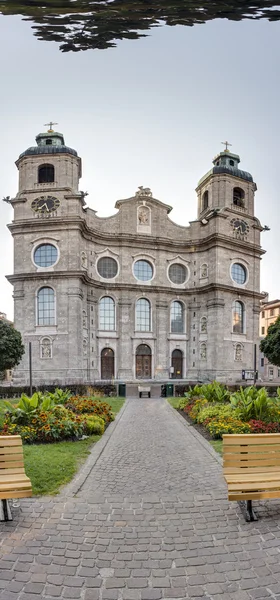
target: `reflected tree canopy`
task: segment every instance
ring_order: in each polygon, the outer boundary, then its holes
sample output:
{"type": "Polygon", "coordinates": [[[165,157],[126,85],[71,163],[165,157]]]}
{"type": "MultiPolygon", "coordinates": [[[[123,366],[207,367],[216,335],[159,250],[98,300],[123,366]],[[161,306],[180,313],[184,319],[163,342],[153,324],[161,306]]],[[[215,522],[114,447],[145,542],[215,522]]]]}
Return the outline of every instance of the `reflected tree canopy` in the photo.
{"type": "Polygon", "coordinates": [[[146,36],[149,29],[160,26],[165,24],[171,26],[179,25],[192,26],[196,24],[202,24],[217,18],[239,21],[243,19],[267,19],[271,21],[280,20],[280,6],[269,0],[255,0],[251,2],[240,0],[181,0],[48,0],[41,1],[34,0],[0,0],[0,14],[7,15],[20,15],[25,19],[32,22],[35,34],[39,40],[59,42],[62,52],[76,51],[92,49],[103,49],[115,47],[117,40],[128,39],[137,39],[146,36]]]}

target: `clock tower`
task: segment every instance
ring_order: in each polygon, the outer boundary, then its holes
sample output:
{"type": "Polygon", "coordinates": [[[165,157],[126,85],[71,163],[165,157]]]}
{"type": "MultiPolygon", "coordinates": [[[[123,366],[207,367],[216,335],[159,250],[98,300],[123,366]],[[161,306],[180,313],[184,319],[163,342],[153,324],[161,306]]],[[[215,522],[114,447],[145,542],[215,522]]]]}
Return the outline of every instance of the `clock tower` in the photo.
{"type": "Polygon", "coordinates": [[[14,221],[8,226],[14,238],[14,274],[7,277],[14,287],[15,326],[22,334],[26,349],[25,355],[14,376],[15,383],[22,383],[28,381],[28,342],[32,343],[34,379],[39,384],[41,377],[40,372],[45,371],[44,380],[52,378],[54,382],[69,379],[77,381],[84,377],[84,367],[81,337],[84,291],[81,261],[82,245],[80,229],[84,214],[84,196],[79,190],[79,179],[81,175],[81,161],[75,149],[65,145],[63,134],[53,130],[54,123],[50,123],[48,131],[37,134],[36,145],[30,147],[21,154],[16,162],[19,173],[19,188],[16,197],[11,200],[14,211],[14,221]],[[69,323],[71,323],[71,349],[65,341],[69,331],[69,323]],[[76,250],[70,253],[69,248],[76,250]]]}

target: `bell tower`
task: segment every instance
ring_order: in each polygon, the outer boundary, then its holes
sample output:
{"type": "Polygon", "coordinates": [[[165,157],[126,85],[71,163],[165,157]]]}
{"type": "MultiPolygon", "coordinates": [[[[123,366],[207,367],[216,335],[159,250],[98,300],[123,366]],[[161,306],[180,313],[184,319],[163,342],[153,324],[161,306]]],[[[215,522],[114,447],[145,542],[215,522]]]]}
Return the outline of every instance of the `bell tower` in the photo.
{"type": "Polygon", "coordinates": [[[213,166],[200,180],[196,190],[198,198],[198,208],[197,215],[198,219],[204,218],[212,211],[216,209],[220,210],[225,208],[254,217],[254,195],[257,188],[252,176],[249,172],[239,169],[240,157],[236,154],[234,154],[228,149],[229,143],[224,141],[225,149],[213,158],[213,166]]]}

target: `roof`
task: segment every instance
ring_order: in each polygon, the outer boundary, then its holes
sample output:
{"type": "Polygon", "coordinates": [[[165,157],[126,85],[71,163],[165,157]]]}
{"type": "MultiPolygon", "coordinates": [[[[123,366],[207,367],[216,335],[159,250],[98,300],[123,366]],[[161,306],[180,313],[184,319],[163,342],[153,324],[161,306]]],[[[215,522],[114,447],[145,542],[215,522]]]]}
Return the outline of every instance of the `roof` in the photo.
{"type": "Polygon", "coordinates": [[[34,146],[29,148],[22,153],[20,154],[19,159],[25,156],[30,155],[52,154],[66,153],[71,154],[75,156],[79,156],[78,155],[77,151],[69,147],[60,145],[61,146],[49,146],[45,145],[43,146],[34,146]]]}
{"type": "Polygon", "coordinates": [[[199,180],[198,185],[199,185],[212,174],[228,174],[237,178],[248,181],[253,182],[253,178],[251,174],[236,167],[230,167],[225,165],[221,165],[219,166],[215,166],[211,169],[199,180]]]}

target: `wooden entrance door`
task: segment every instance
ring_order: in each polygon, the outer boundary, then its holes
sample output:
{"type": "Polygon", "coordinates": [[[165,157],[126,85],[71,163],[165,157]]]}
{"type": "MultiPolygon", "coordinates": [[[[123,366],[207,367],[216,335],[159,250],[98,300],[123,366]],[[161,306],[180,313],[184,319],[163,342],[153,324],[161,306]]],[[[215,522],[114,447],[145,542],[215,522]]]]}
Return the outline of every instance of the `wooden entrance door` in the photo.
{"type": "Polygon", "coordinates": [[[172,353],[172,367],[174,368],[173,377],[174,378],[182,379],[183,375],[183,355],[181,350],[174,350],[172,353]]]}
{"type": "Polygon", "coordinates": [[[149,346],[145,344],[141,344],[136,351],[136,379],[151,379],[151,350],[149,346]]]}
{"type": "Polygon", "coordinates": [[[110,348],[104,348],[101,353],[101,379],[108,380],[113,378],[115,373],[114,364],[114,351],[110,348]]]}

